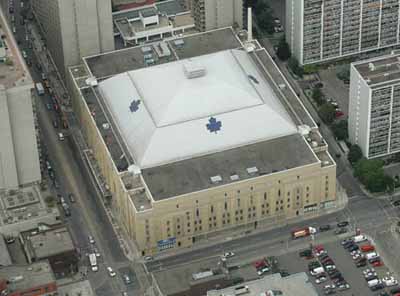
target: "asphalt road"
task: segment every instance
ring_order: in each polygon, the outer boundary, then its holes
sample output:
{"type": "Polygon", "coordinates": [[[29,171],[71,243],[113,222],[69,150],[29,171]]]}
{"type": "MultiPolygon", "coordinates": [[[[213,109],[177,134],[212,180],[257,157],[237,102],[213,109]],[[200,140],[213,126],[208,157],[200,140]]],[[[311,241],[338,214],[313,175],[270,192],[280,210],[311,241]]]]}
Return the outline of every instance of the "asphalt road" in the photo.
{"type": "MultiPolygon", "coordinates": [[[[138,287],[137,280],[127,287],[123,282],[121,275],[126,272],[135,280],[134,273],[131,269],[130,263],[121,250],[118,240],[102,206],[97,196],[91,177],[83,166],[83,162],[79,160],[80,155],[67,131],[62,131],[67,134],[65,141],[59,141],[56,133],[62,130],[54,128],[52,124],[53,120],[58,119],[59,115],[54,109],[48,110],[45,105],[50,102],[53,106],[51,97],[47,94],[36,99],[37,113],[41,135],[42,143],[46,157],[51,163],[54,170],[59,188],[55,188],[51,184],[54,195],[61,194],[70,205],[72,216],[63,218],[70,229],[74,240],[82,255],[81,265],[88,265],[86,254],[92,250],[88,241],[88,235],[92,235],[95,239],[97,248],[101,254],[99,261],[100,271],[96,273],[89,271],[88,277],[97,295],[116,295],[127,290],[130,296],[138,287]],[[117,272],[118,276],[111,279],[106,270],[106,266],[112,266],[117,272]],[[73,193],[76,199],[76,203],[71,203],[67,197],[69,193],[73,193]]],[[[15,38],[19,41],[20,50],[24,50],[32,62],[30,69],[31,76],[35,82],[41,81],[41,70],[37,67],[38,61],[45,62],[46,52],[35,52],[44,55],[39,57],[29,47],[32,36],[29,32],[26,25],[21,25],[20,6],[19,0],[14,0],[14,10],[15,23],[10,23],[11,27],[16,26],[15,38]],[[28,34],[29,40],[25,40],[28,34]]],[[[49,63],[42,69],[47,69],[50,80],[56,80],[56,71],[48,67],[49,63]]],[[[7,7],[7,1],[1,0],[2,7],[7,7]]],[[[52,184],[46,172],[47,183],[52,184]]]]}

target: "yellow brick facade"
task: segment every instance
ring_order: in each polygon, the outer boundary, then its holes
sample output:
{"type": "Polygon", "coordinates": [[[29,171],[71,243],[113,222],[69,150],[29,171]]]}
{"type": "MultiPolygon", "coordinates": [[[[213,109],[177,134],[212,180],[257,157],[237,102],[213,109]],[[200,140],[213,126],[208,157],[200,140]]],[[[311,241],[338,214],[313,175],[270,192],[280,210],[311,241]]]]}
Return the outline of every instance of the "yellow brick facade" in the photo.
{"type": "Polygon", "coordinates": [[[129,173],[118,171],[92,116],[90,109],[75,86],[73,102],[82,130],[105,179],[112,193],[113,206],[117,217],[131,239],[135,241],[138,248],[143,255],[151,255],[160,251],[159,241],[168,239],[175,238],[175,248],[182,248],[190,246],[199,241],[227,230],[236,231],[250,230],[283,223],[289,219],[314,213],[323,207],[333,203],[336,199],[336,164],[324,166],[320,163],[313,164],[267,175],[259,176],[225,185],[217,186],[201,191],[183,195],[155,202],[141,178],[141,186],[128,190],[121,179],[129,173]],[[143,194],[143,190],[149,201],[149,205],[145,210],[135,207],[135,194],[143,194]]]}

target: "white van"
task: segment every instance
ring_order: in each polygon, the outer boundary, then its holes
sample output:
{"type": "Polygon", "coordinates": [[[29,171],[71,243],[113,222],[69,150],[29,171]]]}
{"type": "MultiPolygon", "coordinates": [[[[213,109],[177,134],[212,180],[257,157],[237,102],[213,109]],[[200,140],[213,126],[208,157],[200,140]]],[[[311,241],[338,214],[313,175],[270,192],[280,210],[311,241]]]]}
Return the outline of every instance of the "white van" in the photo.
{"type": "Polygon", "coordinates": [[[371,253],[367,253],[365,256],[366,259],[369,260],[371,259],[379,256],[379,254],[375,252],[369,252],[371,253]]]}
{"type": "Polygon", "coordinates": [[[382,281],[377,279],[372,280],[367,282],[368,283],[368,287],[370,287],[370,288],[379,284],[383,282],[382,281]]]}
{"type": "Polygon", "coordinates": [[[324,268],[322,267],[318,267],[316,268],[311,271],[311,275],[312,275],[314,276],[324,272],[324,268]]]}
{"type": "Polygon", "coordinates": [[[58,133],[58,137],[60,141],[64,141],[65,137],[64,139],[64,134],[62,133],[58,133]]]}
{"type": "Polygon", "coordinates": [[[367,240],[366,236],[362,235],[356,235],[358,236],[354,236],[353,239],[354,243],[357,243],[362,242],[367,240]]]}

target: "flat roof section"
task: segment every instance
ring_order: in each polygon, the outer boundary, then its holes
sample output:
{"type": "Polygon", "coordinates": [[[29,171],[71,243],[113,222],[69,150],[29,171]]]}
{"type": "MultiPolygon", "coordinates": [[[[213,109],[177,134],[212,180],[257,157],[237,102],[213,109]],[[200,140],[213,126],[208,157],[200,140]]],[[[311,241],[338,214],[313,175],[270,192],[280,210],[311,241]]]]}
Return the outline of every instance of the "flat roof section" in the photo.
{"type": "Polygon", "coordinates": [[[292,90],[277,67],[274,62],[265,49],[261,49],[254,52],[253,56],[253,60],[258,63],[260,67],[267,71],[264,76],[274,90],[276,94],[297,125],[305,124],[311,127],[317,127],[314,121],[310,115],[300,101],[300,100],[292,90]]]}
{"type": "Polygon", "coordinates": [[[279,273],[272,274],[256,280],[247,282],[231,287],[226,288],[224,289],[208,291],[207,296],[236,295],[238,295],[237,292],[240,288],[245,286],[248,287],[248,292],[247,290],[246,295],[251,296],[256,296],[263,295],[268,291],[280,291],[280,293],[277,292],[272,295],[297,296],[319,296],[315,288],[310,281],[306,273],[302,272],[285,277],[281,277],[279,273]]]}
{"type": "Polygon", "coordinates": [[[48,230],[41,232],[31,233],[26,233],[27,237],[26,237],[28,244],[30,250],[34,255],[34,257],[38,259],[45,258],[59,254],[65,252],[71,251],[75,249],[71,236],[71,235],[66,227],[62,227],[54,229],[48,230]],[[28,235],[30,239],[27,239],[28,235]]]}
{"type": "Polygon", "coordinates": [[[400,55],[398,54],[396,55],[389,55],[359,62],[353,64],[355,68],[369,86],[373,88],[400,82],[400,55]]]}
{"type": "Polygon", "coordinates": [[[173,53],[169,56],[159,58],[152,44],[160,43],[158,42],[139,46],[83,58],[92,74],[98,79],[102,79],[128,71],[144,68],[148,66],[145,55],[152,55],[152,65],[156,65],[165,63],[180,59],[189,58],[214,53],[220,51],[231,49],[241,48],[242,46],[231,28],[225,28],[204,33],[198,33],[182,37],[177,37],[176,39],[167,41],[169,48],[173,49],[173,53]],[[176,46],[173,40],[184,40],[182,45],[176,46]],[[150,48],[150,51],[144,54],[142,48],[150,48]]]}
{"type": "Polygon", "coordinates": [[[242,48],[242,44],[240,43],[231,27],[190,35],[175,39],[182,39],[184,42],[184,44],[177,47],[173,41],[168,41],[169,44],[174,50],[180,59],[184,59],[214,53],[220,51],[231,49],[235,49],[242,48]]]}
{"type": "Polygon", "coordinates": [[[236,175],[240,178],[237,181],[248,179],[256,176],[269,174],[285,170],[299,167],[318,162],[311,149],[300,134],[295,134],[279,138],[233,149],[200,157],[142,170],[142,175],[154,199],[157,201],[222,185],[230,184],[236,182],[231,180],[231,175],[236,175]],[[220,176],[221,178],[217,183],[211,183],[211,177],[220,176]],[[257,167],[257,171],[250,175],[248,169],[257,167]]]}
{"type": "Polygon", "coordinates": [[[0,279],[5,279],[12,282],[12,284],[8,284],[8,288],[11,294],[16,291],[23,291],[31,288],[36,287],[47,284],[55,283],[55,278],[52,269],[47,261],[42,261],[28,265],[24,266],[20,266],[12,265],[14,266],[4,267],[0,268],[0,279]],[[23,279],[15,281],[15,278],[22,278],[23,279]]]}

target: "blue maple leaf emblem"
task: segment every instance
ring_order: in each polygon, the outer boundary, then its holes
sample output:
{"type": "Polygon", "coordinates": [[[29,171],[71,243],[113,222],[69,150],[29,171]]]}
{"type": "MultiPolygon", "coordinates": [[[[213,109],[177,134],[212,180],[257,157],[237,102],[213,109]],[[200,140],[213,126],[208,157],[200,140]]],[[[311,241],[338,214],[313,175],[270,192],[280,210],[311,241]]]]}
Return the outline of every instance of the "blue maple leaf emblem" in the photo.
{"type": "Polygon", "coordinates": [[[221,121],[217,121],[217,119],[213,117],[211,117],[208,124],[206,124],[207,130],[210,130],[208,131],[216,133],[221,130],[222,124],[222,122],[221,121]]]}
{"type": "Polygon", "coordinates": [[[133,100],[130,105],[129,108],[132,113],[138,111],[139,107],[139,106],[141,102],[140,100],[133,100]]]}

